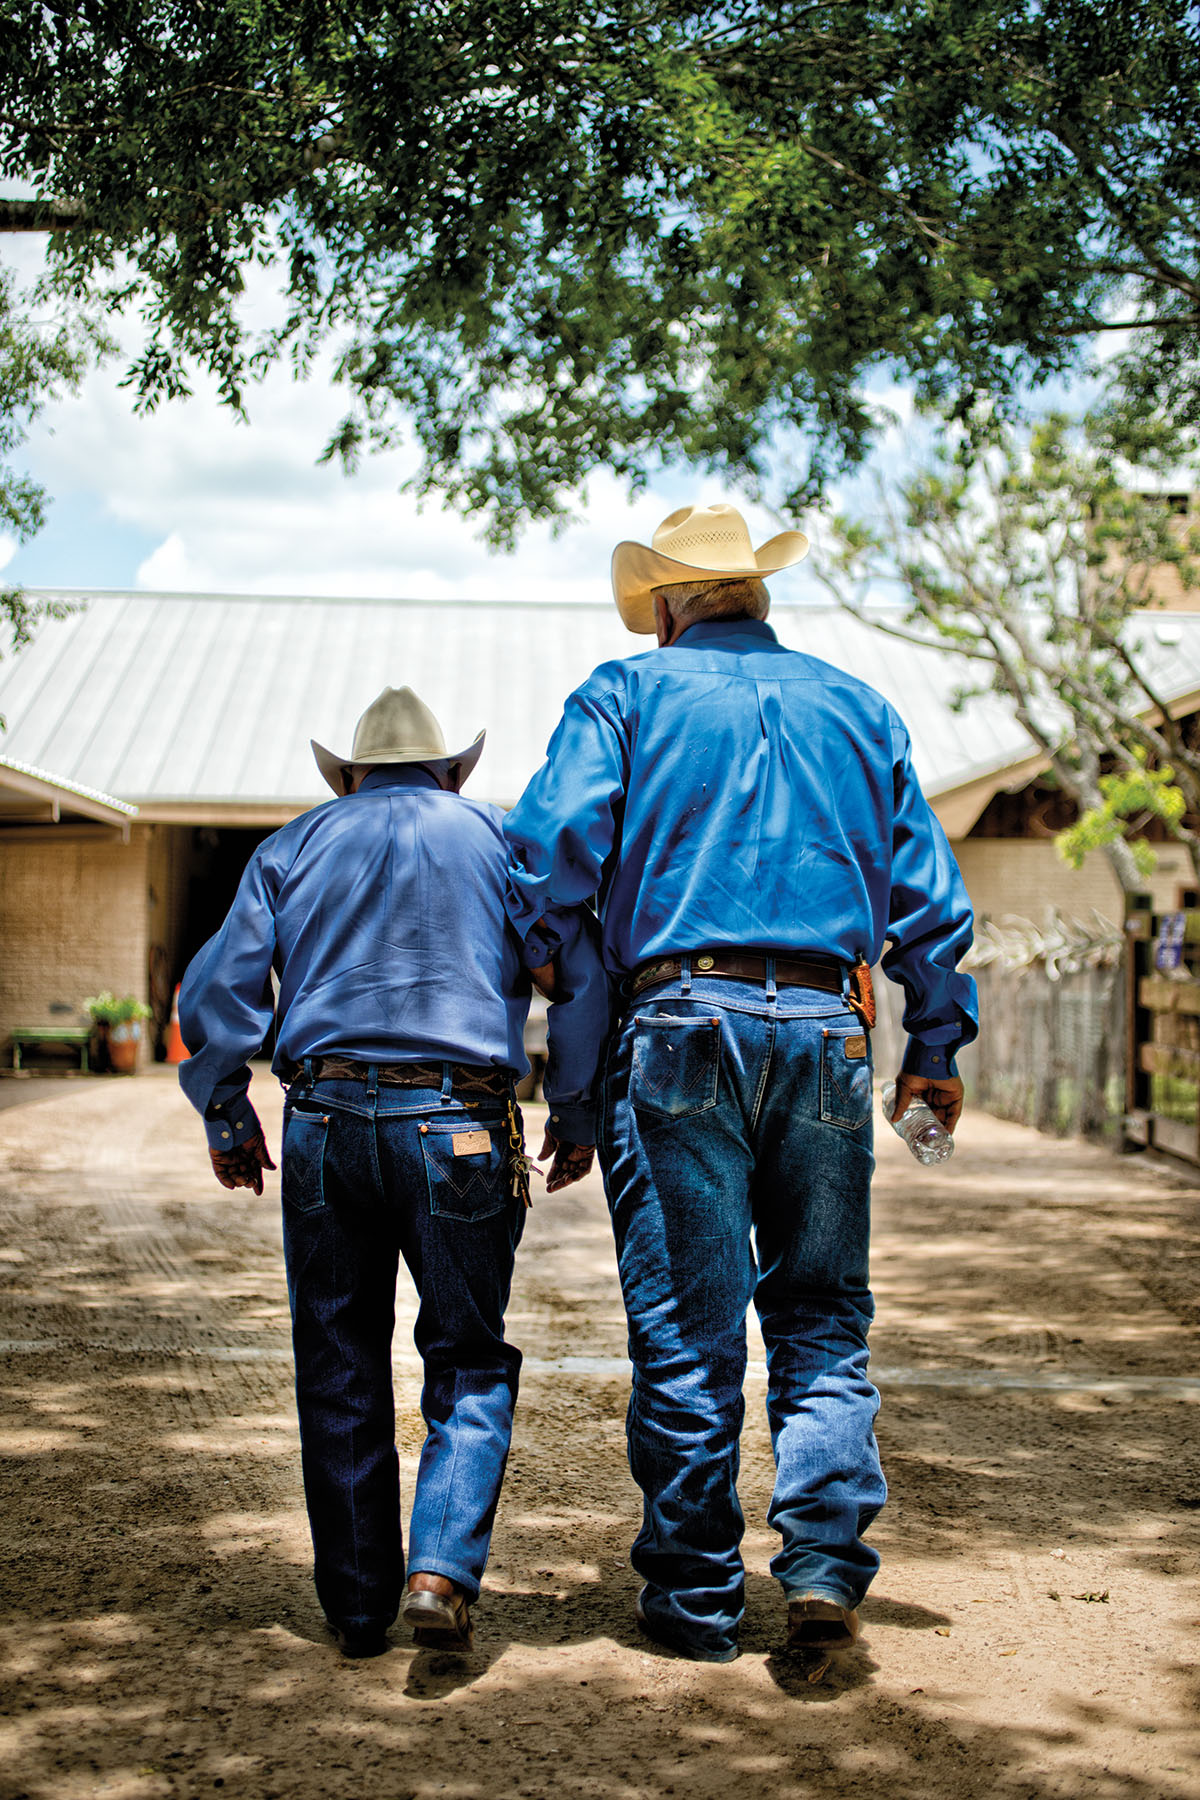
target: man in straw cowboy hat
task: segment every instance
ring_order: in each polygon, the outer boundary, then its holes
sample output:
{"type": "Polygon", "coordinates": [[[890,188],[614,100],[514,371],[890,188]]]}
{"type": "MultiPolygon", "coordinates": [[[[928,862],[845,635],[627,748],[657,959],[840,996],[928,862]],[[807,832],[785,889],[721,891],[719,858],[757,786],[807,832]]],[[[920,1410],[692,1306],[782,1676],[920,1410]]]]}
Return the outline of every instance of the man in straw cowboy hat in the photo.
{"type": "Polygon", "coordinates": [[[952,1129],[963,1098],[953,1052],[976,1033],[973,983],[955,968],[970,939],[971,913],[950,849],[915,780],[905,727],[885,699],[850,674],[782,647],[768,623],[764,577],[799,561],[809,546],[800,532],[782,532],[756,551],[736,509],[687,506],[662,522],[650,547],[623,542],[613,555],[614,596],[627,627],[658,638],[656,651],[603,665],[569,698],[542,768],[504,824],[510,847],[510,914],[523,932],[550,907],[598,899],[604,964],[626,998],[604,1076],[599,1143],[629,1324],[633,1379],[627,1424],[631,1467],[645,1500],[632,1560],[643,1579],[638,1618],[648,1636],[694,1659],[724,1662],[736,1655],[744,1592],[737,1479],[748,1302],[755,1300],[767,1351],[769,1420],[778,1474],[768,1519],[783,1540],[771,1566],[787,1597],[789,1644],[824,1655],[857,1637],[857,1608],[879,1563],[862,1536],[886,1498],[872,1426],[879,1399],[867,1376],[869,1187],[872,1168],[869,966],[879,958],[906,990],[909,1044],[898,1080],[901,1107],[919,1093],[952,1129]]]}
{"type": "MultiPolygon", "coordinates": [[[[527,1067],[521,1041],[530,988],[521,945],[504,916],[505,856],[498,808],[459,794],[484,745],[483,731],[463,750],[447,751],[437,720],[410,689],[386,689],[359,720],[352,750],[342,757],[313,742],[317,766],[338,798],[293,820],[254,851],[225,924],[189,965],[179,998],[183,1037],[192,1054],[179,1071],[186,1093],[205,1118],[213,1164],[222,1185],[262,1190],[263,1170],[274,1167],[247,1092],[250,1059],[277,1021],[274,1070],[287,1084],[281,1193],[304,1476],[319,1600],[347,1655],[378,1654],[399,1607],[424,1646],[467,1649],[507,1455],[521,1356],[504,1338],[503,1317],[528,1197],[528,1173],[512,1086],[527,1067]],[[427,1428],[412,1511],[406,1593],[391,1371],[394,1289],[401,1254],[420,1292],[415,1337],[426,1371],[421,1404],[427,1428]]],[[[595,1117],[589,1086],[608,1010],[604,979],[574,972],[584,920],[550,912],[559,967],[546,968],[545,938],[534,941],[540,980],[558,979],[547,1082],[560,1125],[549,1187],[565,1186],[590,1166],[595,1117]]]]}

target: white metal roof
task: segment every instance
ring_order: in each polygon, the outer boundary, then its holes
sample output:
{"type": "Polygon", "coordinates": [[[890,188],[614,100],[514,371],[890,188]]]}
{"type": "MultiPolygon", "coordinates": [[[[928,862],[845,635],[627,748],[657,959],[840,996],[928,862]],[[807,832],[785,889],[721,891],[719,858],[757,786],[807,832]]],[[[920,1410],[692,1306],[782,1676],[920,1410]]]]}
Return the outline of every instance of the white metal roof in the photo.
{"type": "MultiPolygon", "coordinates": [[[[598,663],[652,647],[625,631],[613,607],[589,603],[398,601],[58,592],[43,597],[78,602],[78,611],[43,623],[29,646],[0,664],[0,716],[7,716],[4,755],[139,806],[143,817],[163,816],[172,806],[219,814],[237,806],[296,809],[328,796],[309,751],[310,737],[348,753],[357,718],[384,685],[411,685],[434,710],[450,744],[469,742],[482,725],[489,737],[470,791],[506,804],[514,801],[541,760],[566,696],[598,663]]],[[[931,798],[1028,758],[1034,747],[999,696],[975,698],[959,713],[951,705],[955,690],[975,678],[968,664],[940,649],[904,643],[833,607],[779,606],[770,619],[782,642],[853,672],[889,697],[910,728],[918,774],[931,798]]],[[[1168,613],[1145,624],[1151,662],[1168,698],[1200,687],[1200,615],[1168,613]]]]}

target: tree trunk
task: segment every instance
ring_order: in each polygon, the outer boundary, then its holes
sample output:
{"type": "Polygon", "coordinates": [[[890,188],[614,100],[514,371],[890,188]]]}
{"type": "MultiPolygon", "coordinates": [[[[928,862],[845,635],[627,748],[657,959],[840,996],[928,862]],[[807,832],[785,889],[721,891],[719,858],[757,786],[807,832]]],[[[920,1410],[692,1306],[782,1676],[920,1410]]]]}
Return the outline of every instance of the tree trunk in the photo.
{"type": "Polygon", "coordinates": [[[1119,839],[1105,846],[1105,853],[1125,895],[1129,896],[1146,891],[1146,876],[1139,870],[1129,844],[1123,839],[1119,839]]]}
{"type": "Polygon", "coordinates": [[[12,199],[0,200],[0,232],[12,233],[52,232],[80,228],[84,221],[81,205],[73,202],[60,200],[40,201],[12,199]]]}
{"type": "Polygon", "coordinates": [[[1192,867],[1194,880],[1197,887],[1200,888],[1200,838],[1192,835],[1185,841],[1192,867]]]}
{"type": "MultiPolygon", "coordinates": [[[[1103,806],[1103,795],[1099,785],[1099,758],[1092,752],[1082,769],[1073,767],[1047,743],[1052,767],[1064,791],[1082,813],[1103,806]]],[[[1139,870],[1129,844],[1123,839],[1118,839],[1104,846],[1104,852],[1126,897],[1144,892],[1146,878],[1139,870]]],[[[1018,713],[1020,720],[1035,738],[1040,736],[1026,714],[1018,713]]]]}

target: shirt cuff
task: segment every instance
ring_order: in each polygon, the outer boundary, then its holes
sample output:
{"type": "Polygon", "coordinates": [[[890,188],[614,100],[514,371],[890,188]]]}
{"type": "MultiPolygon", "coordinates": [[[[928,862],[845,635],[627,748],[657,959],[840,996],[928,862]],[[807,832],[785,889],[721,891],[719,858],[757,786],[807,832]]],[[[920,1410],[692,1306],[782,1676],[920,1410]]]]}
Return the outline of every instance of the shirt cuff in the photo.
{"type": "Polygon", "coordinates": [[[956,1077],[958,1073],[955,1061],[958,1042],[939,1044],[926,1043],[910,1037],[901,1065],[904,1072],[932,1079],[956,1077]]]}
{"type": "Polygon", "coordinates": [[[246,1091],[221,1102],[212,1102],[205,1112],[205,1127],[210,1151],[228,1151],[250,1141],[261,1132],[261,1125],[246,1091]]]}
{"type": "Polygon", "coordinates": [[[548,1123],[549,1132],[557,1141],[587,1146],[594,1146],[596,1139],[596,1108],[594,1104],[572,1104],[551,1102],[548,1123]]]}
{"type": "Polygon", "coordinates": [[[523,959],[526,968],[531,969],[541,967],[552,961],[562,946],[561,934],[557,933],[544,917],[530,926],[522,945],[523,959]]]}

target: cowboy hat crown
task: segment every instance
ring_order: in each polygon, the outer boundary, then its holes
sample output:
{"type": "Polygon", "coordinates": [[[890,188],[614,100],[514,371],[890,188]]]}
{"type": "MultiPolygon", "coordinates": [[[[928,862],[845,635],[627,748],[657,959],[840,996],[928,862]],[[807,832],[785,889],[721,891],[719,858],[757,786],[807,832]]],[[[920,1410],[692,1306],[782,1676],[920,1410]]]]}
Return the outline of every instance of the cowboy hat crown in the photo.
{"type": "Polygon", "coordinates": [[[741,513],[725,502],[705,507],[687,506],[670,514],[654,531],[650,548],[633,542],[620,542],[612,557],[612,583],[617,606],[625,625],[633,632],[647,634],[655,632],[652,591],[656,587],[695,580],[758,577],[777,572],[803,559],[810,546],[803,533],[786,530],[754,551],[749,529],[741,513]]]}
{"type": "Polygon", "coordinates": [[[465,780],[477,762],[487,734],[481,730],[467,749],[447,753],[441,727],[431,711],[408,686],[398,689],[386,688],[361,716],[356,727],[351,755],[339,756],[313,740],[309,740],[321,774],[335,793],[342,797],[348,791],[345,774],[346,767],[406,763],[461,765],[461,780],[465,780]]]}

